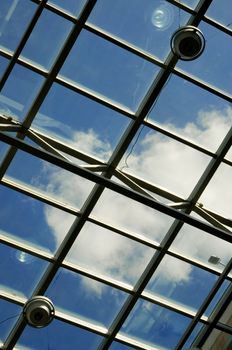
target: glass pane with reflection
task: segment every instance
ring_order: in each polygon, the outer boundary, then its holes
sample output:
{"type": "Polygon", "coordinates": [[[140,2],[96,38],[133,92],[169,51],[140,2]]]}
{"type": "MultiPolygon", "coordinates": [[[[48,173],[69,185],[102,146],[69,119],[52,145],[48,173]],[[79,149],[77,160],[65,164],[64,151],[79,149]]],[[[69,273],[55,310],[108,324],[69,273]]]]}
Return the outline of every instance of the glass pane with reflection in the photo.
{"type": "Polygon", "coordinates": [[[68,56],[60,72],[60,77],[77,86],[84,86],[89,91],[93,91],[110,100],[126,107],[131,111],[135,111],[145,95],[158,72],[159,68],[147,61],[87,31],[83,30],[68,56]]]}
{"type": "Polygon", "coordinates": [[[117,1],[111,0],[99,0],[91,13],[89,20],[90,24],[100,28],[117,37],[121,40],[125,40],[130,44],[134,45],[143,50],[159,58],[164,59],[170,51],[170,38],[173,32],[186,23],[189,17],[189,14],[173,5],[170,2],[162,0],[143,0],[125,1],[121,0],[117,1]]]}
{"type": "Polygon", "coordinates": [[[45,270],[48,264],[47,262],[32,255],[28,253],[24,253],[23,251],[9,247],[3,244],[0,244],[0,254],[1,258],[0,265],[0,289],[8,291],[12,294],[29,297],[34,289],[45,270]]]}
{"type": "Polygon", "coordinates": [[[50,285],[45,295],[52,300],[56,309],[67,314],[90,322],[97,325],[108,327],[116,316],[123,304],[126,298],[126,293],[94,280],[78,274],[63,268],[60,268],[50,285]]]}
{"type": "MultiPolygon", "coordinates": [[[[54,253],[57,249],[64,238],[74,219],[74,216],[39,201],[3,186],[0,186],[0,201],[5,204],[0,213],[0,234],[3,240],[4,237],[16,240],[18,244],[23,243],[45,252],[54,253]]],[[[22,259],[29,257],[27,254],[22,253],[21,255],[22,259]]]]}
{"type": "Polygon", "coordinates": [[[182,315],[162,307],[143,300],[139,300],[131,312],[124,324],[122,328],[122,333],[127,335],[146,344],[154,346],[154,347],[162,350],[167,349],[173,350],[177,344],[178,341],[183,334],[189,323],[190,319],[185,317],[182,315]]]}
{"type": "Polygon", "coordinates": [[[219,350],[217,349],[230,350],[232,347],[232,335],[228,333],[220,331],[216,329],[214,329],[211,333],[202,347],[202,350],[219,350]]]}

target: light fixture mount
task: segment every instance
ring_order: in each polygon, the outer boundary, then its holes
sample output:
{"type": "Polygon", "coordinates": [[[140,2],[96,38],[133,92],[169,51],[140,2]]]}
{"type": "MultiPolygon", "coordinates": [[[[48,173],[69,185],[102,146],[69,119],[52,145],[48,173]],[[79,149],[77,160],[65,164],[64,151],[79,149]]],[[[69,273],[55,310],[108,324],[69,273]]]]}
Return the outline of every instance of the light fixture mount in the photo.
{"type": "Polygon", "coordinates": [[[194,60],[200,56],[204,50],[205,46],[205,39],[202,32],[196,27],[192,26],[188,26],[182,27],[178,29],[178,30],[174,32],[171,38],[171,49],[174,55],[180,59],[186,61],[194,60]]]}
{"type": "Polygon", "coordinates": [[[30,299],[25,303],[23,311],[23,314],[28,324],[33,327],[37,328],[41,328],[46,326],[52,321],[54,317],[55,311],[53,304],[47,297],[41,296],[35,296],[30,299]]]}

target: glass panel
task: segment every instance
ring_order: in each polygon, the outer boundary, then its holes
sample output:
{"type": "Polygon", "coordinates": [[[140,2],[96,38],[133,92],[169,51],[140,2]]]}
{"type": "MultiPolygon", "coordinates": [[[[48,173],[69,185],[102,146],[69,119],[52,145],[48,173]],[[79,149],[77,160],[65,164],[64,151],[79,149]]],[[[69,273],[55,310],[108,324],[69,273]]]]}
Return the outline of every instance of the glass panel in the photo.
{"type": "Polygon", "coordinates": [[[200,0],[182,0],[180,1],[180,0],[178,1],[182,3],[185,4],[190,7],[195,8],[199,1],[200,0]]]}
{"type": "Polygon", "coordinates": [[[232,37],[209,25],[202,23],[199,27],[203,33],[205,37],[206,41],[206,45],[205,49],[203,53],[200,57],[193,61],[189,62],[179,61],[177,65],[180,68],[208,83],[225,92],[231,94],[232,92],[231,83],[232,75],[231,68],[232,46],[232,37]]]}
{"type": "Polygon", "coordinates": [[[0,47],[3,47],[13,51],[17,48],[23,34],[31,20],[36,9],[36,5],[33,2],[25,0],[5,0],[0,2],[0,47]]]}
{"type": "Polygon", "coordinates": [[[6,339],[10,330],[17,320],[17,318],[21,313],[21,309],[22,308],[17,305],[2,299],[0,299],[0,308],[1,312],[0,321],[0,341],[4,342],[6,339]]]}
{"type": "MultiPolygon", "coordinates": [[[[2,74],[3,75],[6,68],[9,62],[8,60],[1,56],[0,57],[0,79],[2,78],[2,74]]],[[[0,113],[2,113],[1,110],[1,102],[0,105],[0,113]]]]}
{"type": "MultiPolygon", "coordinates": [[[[190,349],[194,350],[193,343],[197,337],[199,333],[200,333],[204,326],[204,325],[199,322],[194,328],[191,334],[188,339],[185,343],[183,347],[183,350],[192,350],[190,349]]],[[[194,349],[197,350],[197,348],[194,349]]]]}
{"type": "Polygon", "coordinates": [[[158,99],[155,102],[148,116],[148,119],[157,123],[162,127],[169,130],[174,133],[191,140],[215,152],[216,150],[230,128],[232,121],[232,111],[231,104],[189,82],[174,75],[172,75],[170,79],[161,92],[158,99]]]}
{"type": "Polygon", "coordinates": [[[3,244],[0,244],[0,254],[1,258],[0,263],[0,288],[4,290],[5,289],[16,295],[30,296],[37,283],[41,277],[46,268],[48,264],[44,261],[36,257],[29,254],[13,248],[7,246],[3,244]]]}
{"type": "Polygon", "coordinates": [[[12,71],[2,90],[0,95],[0,99],[1,113],[5,114],[10,115],[15,118],[22,120],[25,116],[33,101],[43,81],[43,77],[21,66],[16,65],[12,71]]]}
{"type": "Polygon", "coordinates": [[[135,111],[151,84],[158,72],[158,68],[150,63],[106,41],[95,35],[83,30],[67,58],[61,71],[61,75],[72,83],[79,85],[83,85],[90,90],[95,91],[135,111]]]}
{"type": "Polygon", "coordinates": [[[210,268],[214,268],[218,270],[222,270],[224,266],[217,266],[213,265],[208,261],[211,256],[219,256],[225,264],[228,262],[231,257],[231,252],[232,252],[230,243],[223,241],[223,240],[209,234],[191,226],[186,224],[184,224],[173,244],[171,248],[172,249],[191,258],[199,260],[209,265],[210,268]]]}
{"type": "Polygon", "coordinates": [[[18,151],[10,165],[7,171],[7,175],[26,184],[35,189],[51,197],[57,199],[65,204],[71,205],[80,209],[94,185],[93,183],[72,173],[62,169],[47,162],[41,160],[24,152],[18,151]]]}
{"type": "Polygon", "coordinates": [[[169,310],[159,306],[146,301],[139,300],[130,314],[123,326],[122,331],[127,335],[131,336],[136,339],[150,345],[158,346],[158,349],[169,349],[173,350],[175,346],[191,320],[181,315],[169,310]]]}
{"type": "Polygon", "coordinates": [[[214,310],[215,309],[217,308],[217,305],[220,300],[228,287],[230,283],[228,280],[225,280],[221,286],[213,299],[209,305],[207,309],[204,314],[208,316],[209,317],[214,310]]]}
{"type": "MultiPolygon", "coordinates": [[[[27,242],[31,245],[39,249],[54,253],[63,239],[74,220],[73,216],[67,213],[45,204],[32,198],[11,190],[3,186],[0,186],[0,202],[5,204],[0,213],[0,235],[15,239],[19,242],[27,242]]],[[[29,256],[25,255],[25,259],[29,258],[29,256]]]]}
{"type": "Polygon", "coordinates": [[[3,160],[5,156],[7,151],[9,150],[9,146],[4,143],[0,141],[0,162],[2,162],[2,160],[3,160]]]}
{"type": "Polygon", "coordinates": [[[60,8],[66,12],[68,12],[76,16],[79,16],[83,8],[87,1],[88,0],[78,0],[78,2],[75,0],[64,0],[66,1],[60,0],[52,0],[48,2],[55,5],[55,6],[60,8]]]}
{"type": "Polygon", "coordinates": [[[163,0],[144,0],[126,1],[121,0],[117,1],[111,0],[99,0],[97,3],[89,19],[89,22],[116,36],[123,39],[152,54],[162,59],[164,59],[170,51],[170,38],[173,32],[181,25],[183,25],[187,22],[189,15],[185,12],[172,5],[168,2],[163,0]]]}
{"type": "Polygon", "coordinates": [[[119,166],[127,173],[131,174],[150,182],[157,186],[161,186],[183,197],[187,197],[197,182],[207,165],[209,160],[207,156],[195,150],[160,133],[154,131],[146,127],[141,127],[137,134],[132,141],[128,149],[119,166]],[[189,161],[191,158],[191,164],[189,161]]]}
{"type": "Polygon", "coordinates": [[[202,350],[216,350],[221,349],[226,350],[230,350],[232,346],[232,335],[218,330],[214,329],[205,343],[202,347],[202,350]]]}
{"type": "Polygon", "coordinates": [[[225,217],[226,218],[230,218],[231,216],[230,204],[232,199],[232,192],[229,190],[230,186],[232,171],[231,167],[225,164],[221,164],[200,198],[199,200],[206,208],[211,210],[225,217]]]}
{"type": "Polygon", "coordinates": [[[230,0],[214,0],[209,7],[208,11],[207,11],[206,15],[214,19],[219,22],[228,27],[230,27],[232,23],[231,22],[231,18],[232,4],[230,0]]]}
{"type": "Polygon", "coordinates": [[[57,15],[48,10],[44,9],[26,44],[22,52],[22,56],[30,60],[34,61],[45,68],[49,69],[53,63],[72,27],[72,23],[57,15]]]}
{"type": "Polygon", "coordinates": [[[96,350],[102,338],[95,334],[73,326],[64,322],[59,321],[54,319],[48,327],[37,329],[27,326],[19,339],[18,343],[16,345],[20,350],[22,346],[25,346],[32,350],[40,350],[44,349],[53,350],[59,350],[70,349],[74,349],[76,348],[81,349],[92,350],[96,350]]]}
{"type": "Polygon", "coordinates": [[[221,316],[220,322],[225,324],[229,326],[232,326],[232,302],[230,302],[229,306],[228,306],[223,314],[222,318],[221,316]]]}
{"type": "Polygon", "coordinates": [[[144,236],[151,239],[155,242],[160,242],[166,233],[173,221],[173,219],[148,207],[114,192],[113,191],[105,190],[96,205],[92,212],[92,215],[109,224],[130,232],[133,232],[133,235],[138,235],[142,237],[144,236]]]}
{"type": "Polygon", "coordinates": [[[199,308],[205,298],[216,281],[216,276],[208,272],[182,261],[166,255],[156,270],[147,287],[148,291],[160,296],[176,302],[179,304],[188,306],[195,311],[199,308]]]}
{"type": "Polygon", "coordinates": [[[145,268],[154,252],[153,250],[127,238],[114,233],[99,226],[88,223],[86,223],[76,240],[67,257],[67,260],[78,264],[79,266],[83,266],[91,270],[128,283],[135,284],[145,268]]]}
{"type": "Polygon", "coordinates": [[[114,111],[96,102],[70,90],[58,84],[54,84],[41,107],[32,125],[32,127],[42,132],[57,138],[74,148],[89,154],[99,159],[108,160],[121,135],[129,123],[129,119],[114,111]]]}
{"type": "Polygon", "coordinates": [[[113,342],[109,349],[112,350],[132,350],[135,348],[127,346],[123,344],[115,342],[113,342]]]}
{"type": "Polygon", "coordinates": [[[49,288],[48,287],[47,295],[54,303],[55,307],[63,312],[88,320],[91,322],[96,323],[108,327],[120,309],[126,297],[126,294],[111,287],[86,277],[61,268],[56,275],[49,288]]]}

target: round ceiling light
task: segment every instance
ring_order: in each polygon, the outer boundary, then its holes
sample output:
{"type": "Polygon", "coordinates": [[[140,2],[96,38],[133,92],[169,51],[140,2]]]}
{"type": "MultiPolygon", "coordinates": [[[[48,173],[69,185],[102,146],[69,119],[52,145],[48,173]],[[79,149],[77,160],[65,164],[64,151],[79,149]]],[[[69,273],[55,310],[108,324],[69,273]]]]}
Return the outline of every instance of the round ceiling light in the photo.
{"type": "Polygon", "coordinates": [[[33,327],[37,328],[41,328],[46,326],[53,320],[55,312],[54,307],[52,303],[47,297],[41,296],[35,296],[26,302],[23,311],[24,316],[28,324],[33,327]]]}
{"type": "Polygon", "coordinates": [[[185,27],[180,28],[172,35],[171,40],[171,47],[173,54],[179,58],[179,59],[187,61],[195,59],[201,55],[205,47],[205,41],[204,37],[202,33],[198,28],[191,26],[187,26],[185,27]]]}

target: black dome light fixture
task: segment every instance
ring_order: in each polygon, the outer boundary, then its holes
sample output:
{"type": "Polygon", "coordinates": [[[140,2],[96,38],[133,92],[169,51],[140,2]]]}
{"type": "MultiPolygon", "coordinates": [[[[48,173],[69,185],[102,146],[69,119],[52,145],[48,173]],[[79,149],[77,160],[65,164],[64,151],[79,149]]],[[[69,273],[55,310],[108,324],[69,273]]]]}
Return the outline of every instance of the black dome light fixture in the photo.
{"type": "Polygon", "coordinates": [[[42,328],[46,326],[53,320],[55,312],[54,306],[52,302],[47,297],[41,296],[35,296],[30,299],[25,303],[23,311],[23,314],[28,324],[33,327],[38,328],[42,328]]]}
{"type": "Polygon", "coordinates": [[[175,56],[182,60],[188,61],[193,60],[197,58],[201,55],[204,50],[205,46],[205,39],[202,33],[197,27],[192,26],[188,26],[182,27],[178,29],[178,30],[174,32],[171,38],[171,49],[175,56]]]}

